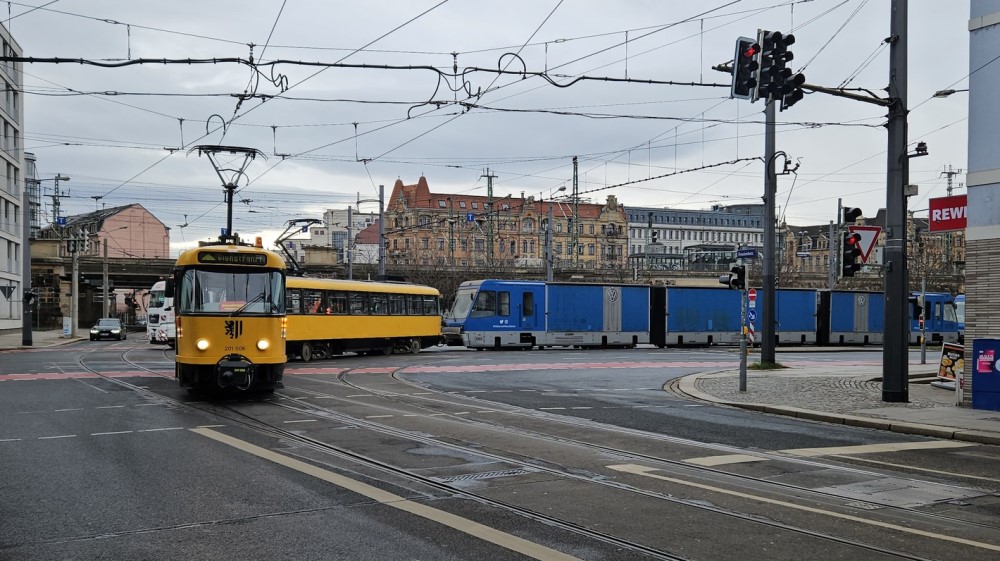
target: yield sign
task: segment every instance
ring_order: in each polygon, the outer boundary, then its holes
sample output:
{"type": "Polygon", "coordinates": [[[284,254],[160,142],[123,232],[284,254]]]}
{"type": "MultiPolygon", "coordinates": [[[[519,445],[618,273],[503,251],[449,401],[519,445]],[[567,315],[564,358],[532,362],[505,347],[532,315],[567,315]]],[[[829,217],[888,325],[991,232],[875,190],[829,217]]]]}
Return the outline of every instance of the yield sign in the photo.
{"type": "Polygon", "coordinates": [[[848,226],[849,232],[858,234],[861,238],[858,244],[858,246],[862,253],[861,257],[863,262],[867,263],[868,260],[881,232],[881,227],[875,226],[848,226]]]}

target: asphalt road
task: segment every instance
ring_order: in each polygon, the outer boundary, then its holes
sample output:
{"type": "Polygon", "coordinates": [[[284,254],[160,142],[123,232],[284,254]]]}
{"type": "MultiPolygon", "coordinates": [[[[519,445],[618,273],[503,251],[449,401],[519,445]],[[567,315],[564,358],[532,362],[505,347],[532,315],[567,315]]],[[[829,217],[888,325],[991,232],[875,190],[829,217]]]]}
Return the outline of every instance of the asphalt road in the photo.
{"type": "MultiPolygon", "coordinates": [[[[997,448],[790,419],[688,401],[669,392],[670,380],[692,372],[730,367],[737,355],[725,350],[554,350],[527,352],[479,352],[440,347],[412,355],[337,358],[289,365],[284,389],[270,395],[205,400],[179,389],[172,378],[172,353],[139,339],[122,342],[82,342],[60,348],[0,353],[0,520],[0,559],[699,559],[995,559],[1000,553],[1000,476],[995,475],[997,448]]],[[[857,360],[856,355],[813,353],[810,361],[857,360]]]]}

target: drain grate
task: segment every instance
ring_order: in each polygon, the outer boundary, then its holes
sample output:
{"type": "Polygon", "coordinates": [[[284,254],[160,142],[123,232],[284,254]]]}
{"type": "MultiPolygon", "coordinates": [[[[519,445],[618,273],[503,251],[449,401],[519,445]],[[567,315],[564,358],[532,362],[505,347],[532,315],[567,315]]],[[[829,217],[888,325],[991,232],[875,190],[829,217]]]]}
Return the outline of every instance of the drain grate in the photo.
{"type": "Polygon", "coordinates": [[[522,475],[533,472],[534,470],[516,468],[514,469],[502,470],[459,475],[444,477],[433,477],[434,480],[443,483],[476,480],[482,480],[522,475]]]}

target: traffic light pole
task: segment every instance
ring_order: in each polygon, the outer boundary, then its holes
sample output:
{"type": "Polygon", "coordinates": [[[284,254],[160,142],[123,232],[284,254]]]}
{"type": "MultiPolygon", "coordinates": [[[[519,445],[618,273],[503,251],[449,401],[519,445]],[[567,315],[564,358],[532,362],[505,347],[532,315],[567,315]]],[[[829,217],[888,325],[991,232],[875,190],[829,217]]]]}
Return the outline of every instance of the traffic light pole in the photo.
{"type": "Polygon", "coordinates": [[[776,221],[775,202],[776,180],[774,167],[775,153],[775,101],[767,101],[765,109],[765,150],[764,217],[763,280],[763,305],[761,311],[761,364],[775,363],[775,284],[776,268],[775,264],[776,242],[776,221]]]}
{"type": "Polygon", "coordinates": [[[745,285],[740,291],[741,320],[740,325],[741,334],[739,351],[740,355],[739,386],[739,391],[744,393],[747,389],[747,295],[747,289],[745,285]]]}
{"type": "Polygon", "coordinates": [[[890,70],[888,93],[891,102],[888,108],[887,187],[885,260],[885,334],[883,356],[883,383],[882,400],[886,402],[908,402],[908,317],[906,307],[908,300],[908,277],[906,247],[906,199],[904,194],[908,168],[906,127],[907,67],[907,0],[893,0],[891,5],[890,70]]]}

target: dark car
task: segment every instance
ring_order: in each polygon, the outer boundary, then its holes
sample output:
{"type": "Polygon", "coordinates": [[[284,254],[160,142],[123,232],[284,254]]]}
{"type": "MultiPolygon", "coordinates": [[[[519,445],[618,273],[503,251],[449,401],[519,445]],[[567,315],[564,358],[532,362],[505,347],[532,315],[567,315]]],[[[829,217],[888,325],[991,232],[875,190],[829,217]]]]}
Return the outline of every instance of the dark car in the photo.
{"type": "Polygon", "coordinates": [[[90,328],[90,340],[94,341],[104,337],[115,338],[119,340],[123,340],[127,339],[127,334],[126,330],[119,319],[111,318],[101,318],[90,328]]]}

